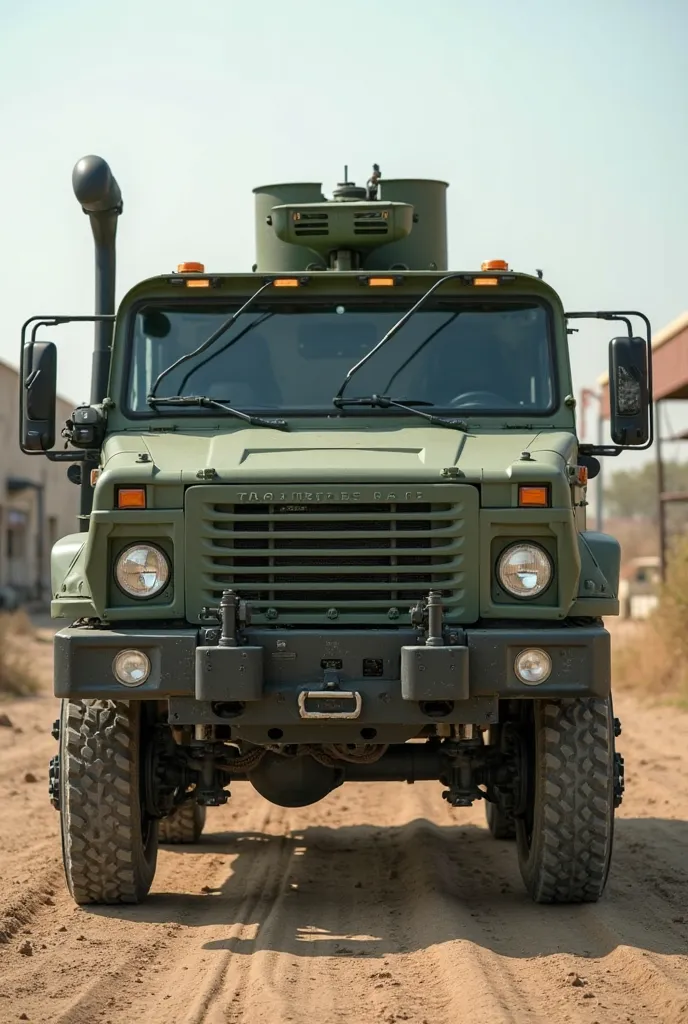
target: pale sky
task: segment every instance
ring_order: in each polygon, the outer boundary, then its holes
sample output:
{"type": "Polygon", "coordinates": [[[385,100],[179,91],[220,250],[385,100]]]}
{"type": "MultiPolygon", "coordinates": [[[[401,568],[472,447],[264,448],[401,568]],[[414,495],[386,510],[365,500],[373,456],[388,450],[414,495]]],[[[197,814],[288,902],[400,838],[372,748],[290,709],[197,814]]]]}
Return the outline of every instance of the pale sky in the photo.
{"type": "MultiPolygon", "coordinates": [[[[0,358],[17,364],[21,322],[33,314],[93,312],[92,243],[89,226],[71,191],[71,169],[81,156],[95,152],[109,161],[122,189],[125,204],[118,235],[118,298],[139,279],[170,271],[182,260],[200,260],[213,271],[249,271],[254,260],[252,187],[275,181],[322,181],[328,193],[348,163],[350,177],[362,184],[376,161],[387,177],[428,177],[448,180],[450,268],[471,270],[487,258],[504,258],[517,270],[542,269],[569,309],[639,308],[648,314],[656,331],[688,308],[685,261],[688,244],[688,60],[688,2],[681,0],[529,0],[493,4],[448,0],[350,0],[337,4],[323,0],[203,0],[122,0],[102,6],[85,0],[0,0],[0,68],[2,239],[0,250],[0,358]]],[[[52,335],[60,346],[59,388],[71,399],[89,396],[91,328],[63,327],[52,335]]],[[[608,326],[584,327],[570,342],[577,394],[606,370],[608,326]]],[[[688,422],[688,411],[673,410],[672,426],[688,422]]],[[[626,455],[613,468],[631,468],[639,457],[626,455]]]]}

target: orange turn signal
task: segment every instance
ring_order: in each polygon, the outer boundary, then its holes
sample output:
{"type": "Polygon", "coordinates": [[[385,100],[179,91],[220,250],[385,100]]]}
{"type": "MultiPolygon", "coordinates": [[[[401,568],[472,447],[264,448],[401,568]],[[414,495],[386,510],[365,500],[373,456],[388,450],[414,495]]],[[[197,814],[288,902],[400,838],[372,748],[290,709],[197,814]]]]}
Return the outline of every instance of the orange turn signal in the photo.
{"type": "Polygon", "coordinates": [[[117,507],[120,509],[146,509],[146,492],[145,488],[119,488],[117,496],[117,507]]]}
{"type": "Polygon", "coordinates": [[[498,278],[474,278],[473,283],[476,286],[495,286],[499,284],[498,278]]]}
{"type": "Polygon", "coordinates": [[[274,287],[299,287],[299,280],[296,278],[285,278],[283,279],[276,279],[272,282],[274,287]]]}
{"type": "Polygon", "coordinates": [[[576,467],[577,471],[577,481],[578,485],[583,486],[587,485],[588,479],[588,467],[580,465],[576,467]]]}
{"type": "Polygon", "coordinates": [[[204,264],[197,262],[189,261],[191,262],[184,262],[179,264],[177,268],[177,273],[202,273],[206,270],[204,264]]]}
{"type": "Polygon", "coordinates": [[[523,485],[519,486],[518,503],[520,507],[548,507],[549,503],[549,496],[547,486],[527,486],[523,485]]]}
{"type": "Polygon", "coordinates": [[[388,277],[382,277],[378,278],[368,278],[368,285],[373,287],[378,286],[394,286],[395,282],[394,278],[388,277]]]}
{"type": "Polygon", "coordinates": [[[496,259],[498,260],[492,260],[484,261],[481,265],[481,271],[490,271],[501,270],[508,271],[509,266],[507,261],[496,259]]]}
{"type": "Polygon", "coordinates": [[[210,282],[208,278],[204,278],[200,279],[193,278],[191,279],[187,279],[185,282],[186,287],[193,288],[206,288],[210,287],[210,282]]]}

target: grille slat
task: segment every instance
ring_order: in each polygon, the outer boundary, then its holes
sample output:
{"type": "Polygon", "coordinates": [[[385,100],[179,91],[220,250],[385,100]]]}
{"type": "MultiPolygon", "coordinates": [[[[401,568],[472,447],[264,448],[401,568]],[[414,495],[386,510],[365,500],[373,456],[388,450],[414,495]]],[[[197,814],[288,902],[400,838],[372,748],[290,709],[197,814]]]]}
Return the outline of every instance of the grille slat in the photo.
{"type": "MultiPolygon", "coordinates": [[[[392,553],[399,558],[418,555],[421,551],[427,558],[426,553],[430,551],[434,557],[446,557],[457,553],[462,548],[462,542],[455,542],[431,545],[428,538],[418,538],[424,542],[414,546],[394,546],[390,544],[382,546],[378,537],[375,544],[360,546],[320,542],[316,545],[301,546],[300,542],[295,545],[289,541],[284,543],[280,536],[280,549],[275,554],[283,560],[290,558],[297,558],[307,559],[320,556],[335,559],[340,564],[347,564],[347,560],[353,558],[373,558],[388,559],[392,553]]],[[[205,544],[203,546],[205,560],[215,562],[228,558],[255,558],[254,551],[263,551],[263,546],[244,547],[243,538],[238,538],[234,546],[205,544]]]]}
{"type": "MultiPolygon", "coordinates": [[[[383,522],[378,530],[360,529],[361,524],[343,519],[336,524],[337,530],[350,535],[355,533],[356,539],[379,540],[382,533],[386,538],[417,540],[419,532],[428,535],[420,523],[417,530],[399,530],[391,528],[383,529],[383,522]]],[[[282,529],[274,532],[279,534],[280,540],[291,539],[319,539],[326,543],[334,543],[338,540],[345,541],[348,537],[330,538],[335,529],[335,523],[330,530],[296,530],[282,529]]],[[[244,540],[264,539],[268,529],[250,531],[228,527],[220,532],[209,525],[205,535],[210,540],[222,540],[230,532],[244,540]]],[[[456,533],[454,526],[432,530],[432,538],[454,537],[456,533]]]]}
{"type": "MultiPolygon", "coordinates": [[[[451,500],[425,501],[327,501],[294,493],[291,501],[261,502],[232,501],[236,489],[222,486],[194,486],[187,494],[187,545],[189,565],[194,564],[193,607],[217,606],[223,590],[231,587],[252,604],[252,621],[320,625],[329,620],[336,608],[338,622],[389,623],[390,616],[407,626],[409,607],[433,588],[442,592],[447,621],[467,620],[466,563],[475,561],[475,550],[466,550],[467,516],[474,517],[477,530],[477,497],[475,489],[466,485],[437,485],[434,489],[451,500]]],[[[362,496],[373,493],[372,487],[360,488],[362,496]]]]}
{"type": "MultiPolygon", "coordinates": [[[[367,575],[391,578],[389,565],[393,565],[395,575],[402,576],[408,573],[416,575],[430,575],[440,572],[445,574],[460,571],[461,559],[456,559],[449,563],[424,564],[408,566],[388,561],[387,565],[380,566],[367,563],[362,565],[337,565],[337,574],[331,574],[333,582],[337,576],[342,576],[342,585],[345,586],[352,581],[344,577],[367,575]],[[365,573],[360,572],[364,569],[365,573]]],[[[211,574],[226,576],[229,568],[236,576],[264,574],[294,577],[313,575],[313,570],[320,566],[323,570],[322,577],[327,576],[326,569],[332,566],[331,562],[306,565],[285,564],[269,558],[271,564],[265,567],[259,564],[236,564],[232,566],[221,566],[211,570],[211,574]]]]}

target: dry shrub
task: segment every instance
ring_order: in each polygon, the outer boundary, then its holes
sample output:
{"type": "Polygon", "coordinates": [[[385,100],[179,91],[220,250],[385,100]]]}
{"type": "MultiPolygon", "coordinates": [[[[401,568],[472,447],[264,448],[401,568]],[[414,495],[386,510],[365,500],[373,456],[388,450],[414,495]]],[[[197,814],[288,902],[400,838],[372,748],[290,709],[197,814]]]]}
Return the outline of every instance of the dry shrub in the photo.
{"type": "Polygon", "coordinates": [[[624,628],[613,628],[613,662],[615,683],[644,691],[648,695],[670,698],[688,706],[688,538],[683,537],[673,544],[667,563],[666,581],[660,589],[658,606],[646,620],[624,624],[624,628]]]}
{"type": "Polygon", "coordinates": [[[0,613],[0,697],[13,697],[28,696],[37,692],[40,687],[40,680],[35,670],[35,661],[29,641],[36,637],[36,631],[26,613],[22,610],[12,613],[0,613]]]}
{"type": "Polygon", "coordinates": [[[16,611],[0,617],[8,619],[8,627],[11,631],[12,635],[26,637],[34,639],[37,633],[36,629],[30,617],[24,609],[20,609],[16,611]]]}

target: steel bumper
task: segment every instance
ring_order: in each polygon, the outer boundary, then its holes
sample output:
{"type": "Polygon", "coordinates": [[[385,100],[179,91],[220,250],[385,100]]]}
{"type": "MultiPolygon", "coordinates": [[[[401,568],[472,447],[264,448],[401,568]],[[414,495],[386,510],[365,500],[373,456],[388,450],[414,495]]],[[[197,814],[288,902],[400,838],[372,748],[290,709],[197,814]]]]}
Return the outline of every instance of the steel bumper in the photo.
{"type": "MultiPolygon", "coordinates": [[[[316,696],[324,692],[343,691],[359,695],[359,720],[418,721],[419,707],[430,702],[452,702],[465,707],[478,698],[606,697],[610,690],[610,636],[602,626],[533,629],[517,624],[510,627],[459,630],[455,646],[420,647],[414,630],[251,631],[249,647],[202,646],[198,629],[156,630],[65,628],[56,633],[54,644],[54,694],[63,699],[184,699],[203,702],[243,703],[247,720],[260,708],[260,720],[265,721],[265,704],[271,705],[273,719],[286,704],[301,705],[301,717],[316,717],[333,707],[337,698],[316,696]],[[131,648],[145,652],[152,663],[149,678],[139,687],[124,687],[113,675],[113,661],[118,652],[131,648]],[[545,684],[523,685],[514,672],[516,655],[529,646],[546,650],[552,661],[552,672],[545,684]]],[[[356,710],[357,697],[341,705],[342,715],[356,710]]],[[[456,720],[465,720],[457,706],[456,720]]]]}

